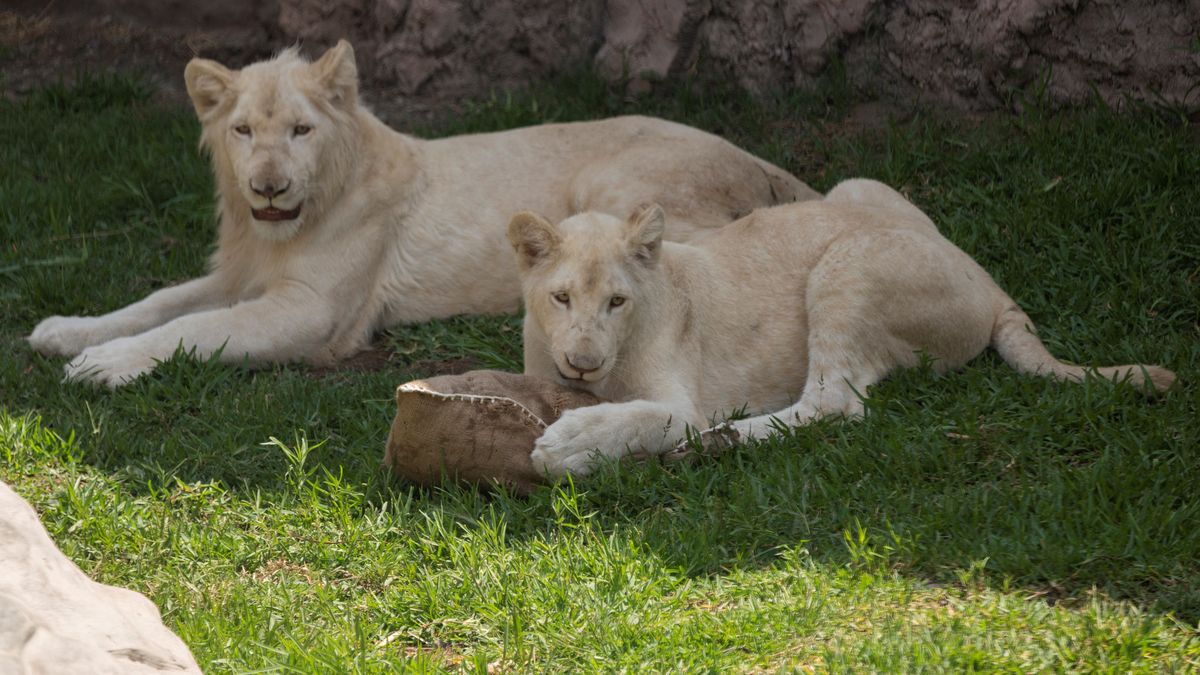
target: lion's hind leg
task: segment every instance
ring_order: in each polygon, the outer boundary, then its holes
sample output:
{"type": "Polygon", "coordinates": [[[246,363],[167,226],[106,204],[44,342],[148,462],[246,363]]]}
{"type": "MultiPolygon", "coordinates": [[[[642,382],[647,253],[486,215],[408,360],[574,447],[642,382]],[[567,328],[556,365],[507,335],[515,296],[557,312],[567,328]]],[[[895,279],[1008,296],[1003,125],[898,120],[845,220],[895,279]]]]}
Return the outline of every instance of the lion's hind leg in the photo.
{"type": "Polygon", "coordinates": [[[828,415],[859,416],[863,411],[862,399],[868,388],[884,377],[897,365],[895,353],[904,349],[887,331],[879,316],[878,297],[871,281],[853,272],[861,262],[866,242],[852,238],[834,244],[814,269],[809,280],[805,343],[797,356],[806,359],[805,382],[801,397],[795,404],[777,412],[735,422],[734,426],[743,438],[764,438],[780,425],[799,426],[828,415]]]}
{"type": "Polygon", "coordinates": [[[940,322],[936,317],[946,312],[943,306],[916,300],[933,296],[929,288],[944,285],[940,279],[926,279],[937,260],[920,233],[862,230],[851,232],[830,245],[809,275],[805,302],[806,330],[798,357],[806,359],[805,384],[799,401],[783,410],[732,423],[743,438],[761,438],[770,434],[778,425],[799,426],[828,415],[859,416],[864,412],[863,398],[869,388],[897,368],[918,366],[922,349],[942,353],[920,337],[922,328],[940,322]]]}
{"type": "Polygon", "coordinates": [[[861,416],[864,410],[863,399],[868,388],[883,378],[889,370],[882,367],[867,355],[843,349],[838,345],[830,345],[832,349],[817,348],[810,350],[809,370],[802,396],[795,404],[775,412],[737,421],[731,423],[742,439],[763,439],[781,427],[802,426],[829,415],[851,417],[861,416]]]}
{"type": "Polygon", "coordinates": [[[856,178],[844,180],[827,193],[825,202],[863,205],[890,210],[898,215],[902,215],[921,223],[936,233],[938,228],[927,215],[896,190],[885,184],[871,179],[856,178]]]}

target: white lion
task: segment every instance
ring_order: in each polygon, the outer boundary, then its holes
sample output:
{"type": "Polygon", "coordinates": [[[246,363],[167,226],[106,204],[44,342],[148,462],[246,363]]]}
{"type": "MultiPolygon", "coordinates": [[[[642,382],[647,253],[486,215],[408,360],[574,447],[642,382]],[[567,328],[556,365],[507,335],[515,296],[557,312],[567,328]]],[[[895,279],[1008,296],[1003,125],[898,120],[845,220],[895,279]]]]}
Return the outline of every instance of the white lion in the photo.
{"type": "Polygon", "coordinates": [[[324,364],[357,352],[380,327],[462,314],[514,311],[519,305],[520,286],[503,231],[510,214],[529,205],[557,218],[585,209],[625,213],[647,199],[665,203],[680,217],[667,225],[668,238],[687,239],[765,205],[820,196],[791,175],[705,132],[663,120],[630,117],[425,141],[394,132],[359,104],[354,51],[344,40],[311,64],[291,50],[236,72],[210,60],[194,59],[185,69],[186,86],[202,125],[201,144],[211,153],[219,197],[219,239],[209,275],[155,293],[138,303],[100,317],[52,317],[40,322],[28,339],[38,352],[74,357],[66,366],[67,377],[117,386],[148,371],[181,346],[205,358],[220,349],[223,361],[271,362],[298,359],[324,364]]]}
{"type": "MultiPolygon", "coordinates": [[[[1030,319],[975,261],[940,234],[930,219],[898,193],[879,182],[858,179],[841,183],[823,200],[759,210],[694,245],[663,243],[664,212],[654,205],[625,220],[593,212],[574,215],[556,226],[534,213],[520,212],[510,221],[509,239],[518,252],[525,299],[525,372],[580,387],[612,402],[568,411],[539,438],[532,456],[536,466],[554,475],[588,473],[599,456],[616,457],[632,451],[659,453],[674,449],[690,427],[700,429],[742,407],[759,415],[709,429],[720,440],[763,438],[781,425],[800,425],[827,414],[859,415],[867,389],[894,370],[917,365],[926,353],[939,371],[960,367],[990,345],[1017,371],[1079,381],[1091,370],[1055,360],[1034,333],[1030,319]]],[[[1175,376],[1161,367],[1129,365],[1093,369],[1100,375],[1167,390],[1175,376]]]]}

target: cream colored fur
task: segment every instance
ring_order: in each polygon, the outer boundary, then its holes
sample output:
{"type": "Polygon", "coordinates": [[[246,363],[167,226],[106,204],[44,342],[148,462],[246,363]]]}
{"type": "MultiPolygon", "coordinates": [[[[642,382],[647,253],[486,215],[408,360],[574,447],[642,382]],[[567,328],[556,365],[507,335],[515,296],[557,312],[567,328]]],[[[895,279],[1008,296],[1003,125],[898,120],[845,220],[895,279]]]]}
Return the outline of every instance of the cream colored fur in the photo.
{"type": "Polygon", "coordinates": [[[424,141],[392,131],[358,103],[355,59],[350,45],[343,41],[312,64],[292,50],[236,72],[201,58],[189,63],[184,78],[203,128],[201,141],[212,157],[219,198],[219,237],[210,275],[156,292],[140,302],[100,317],[50,317],[36,326],[28,341],[41,353],[73,357],[66,367],[67,377],[117,386],[150,370],[181,346],[205,358],[220,349],[222,361],[272,362],[299,359],[325,364],[356,352],[381,327],[460,314],[513,311],[519,306],[520,286],[504,232],[509,215],[530,206],[557,219],[585,209],[625,214],[639,203],[658,200],[680,217],[667,225],[667,238],[689,239],[765,205],[820,196],[794,177],[710,134],[663,120],[629,117],[424,141]]]}
{"type": "Polygon", "coordinates": [[[778,425],[799,425],[828,414],[859,415],[868,388],[895,369],[915,366],[928,353],[938,371],[960,367],[990,345],[1017,371],[1079,381],[1089,372],[1166,390],[1175,377],[1162,367],[1138,365],[1088,369],[1056,361],[1035,334],[1029,318],[974,260],[941,235],[930,219],[893,189],[871,180],[850,180],[839,185],[822,200],[759,210],[695,245],[663,243],[664,213],[657,205],[624,220],[602,214],[580,213],[556,225],[527,211],[512,218],[508,236],[518,251],[525,296],[525,373],[554,378],[615,402],[568,411],[539,438],[532,456],[536,465],[554,475],[588,473],[598,456],[616,457],[631,451],[661,453],[677,447],[688,428],[701,429],[743,407],[754,415],[715,430],[742,439],[767,437],[778,425]]]}

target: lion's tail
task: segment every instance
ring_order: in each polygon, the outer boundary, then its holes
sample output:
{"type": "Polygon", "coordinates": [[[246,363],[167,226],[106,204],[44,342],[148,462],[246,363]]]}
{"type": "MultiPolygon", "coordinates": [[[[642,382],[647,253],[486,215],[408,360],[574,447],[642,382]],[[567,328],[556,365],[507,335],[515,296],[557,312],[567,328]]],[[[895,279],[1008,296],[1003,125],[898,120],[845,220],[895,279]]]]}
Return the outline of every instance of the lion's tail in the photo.
{"type": "Polygon", "coordinates": [[[1145,388],[1148,383],[1158,391],[1166,391],[1175,380],[1175,374],[1168,369],[1151,365],[1126,365],[1091,368],[1086,368],[1062,362],[1051,355],[1034,331],[1034,326],[1026,313],[1010,300],[1009,306],[999,314],[993,328],[991,344],[1005,361],[1019,372],[1053,377],[1057,379],[1078,382],[1082,381],[1089,371],[1109,379],[1127,380],[1132,384],[1145,388]]]}

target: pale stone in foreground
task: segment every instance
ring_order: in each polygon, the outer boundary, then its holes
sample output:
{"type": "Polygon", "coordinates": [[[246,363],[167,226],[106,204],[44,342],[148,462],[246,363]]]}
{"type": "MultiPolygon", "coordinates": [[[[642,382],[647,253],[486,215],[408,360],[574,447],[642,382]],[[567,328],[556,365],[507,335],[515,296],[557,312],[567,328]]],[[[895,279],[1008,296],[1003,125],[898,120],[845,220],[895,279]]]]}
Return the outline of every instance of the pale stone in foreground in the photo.
{"type": "Polygon", "coordinates": [[[4,483],[0,481],[0,674],[110,673],[198,673],[202,672],[185,643],[164,625],[157,607],[140,593],[94,582],[57,548],[41,524],[33,508],[4,483]]]}

